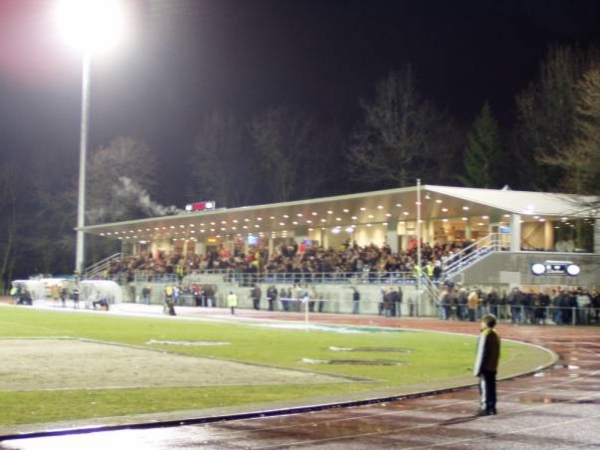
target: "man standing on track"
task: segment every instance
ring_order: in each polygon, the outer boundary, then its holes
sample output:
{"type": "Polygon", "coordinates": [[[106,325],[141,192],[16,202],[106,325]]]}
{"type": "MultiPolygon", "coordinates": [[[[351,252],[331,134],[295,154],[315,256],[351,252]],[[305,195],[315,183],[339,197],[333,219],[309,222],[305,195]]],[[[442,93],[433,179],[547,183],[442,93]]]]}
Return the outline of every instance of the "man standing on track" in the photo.
{"type": "Polygon", "coordinates": [[[495,329],[496,321],[496,317],[490,314],[486,314],[481,321],[481,333],[479,337],[474,367],[474,375],[479,377],[480,405],[477,415],[481,416],[496,415],[496,379],[498,364],[500,356],[500,338],[495,329]]]}

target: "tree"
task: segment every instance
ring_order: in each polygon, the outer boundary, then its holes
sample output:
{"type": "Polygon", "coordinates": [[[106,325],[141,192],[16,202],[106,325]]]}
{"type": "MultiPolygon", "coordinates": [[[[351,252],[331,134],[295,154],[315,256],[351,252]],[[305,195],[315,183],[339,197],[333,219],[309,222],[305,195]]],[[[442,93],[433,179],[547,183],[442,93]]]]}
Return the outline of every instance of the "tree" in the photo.
{"type": "Polygon", "coordinates": [[[250,125],[250,132],[259,156],[263,184],[270,195],[270,201],[281,202],[288,201],[302,191],[303,178],[298,175],[309,163],[311,157],[315,157],[315,128],[312,118],[307,114],[282,108],[270,108],[253,118],[250,125]]]}
{"type": "Polygon", "coordinates": [[[489,103],[486,101],[479,116],[475,120],[472,127],[467,136],[468,144],[464,156],[464,168],[466,176],[458,178],[466,185],[474,187],[485,188],[491,188],[498,187],[501,182],[501,160],[502,152],[499,126],[492,114],[489,103]]]}
{"type": "Polygon", "coordinates": [[[77,203],[77,158],[73,158],[73,152],[77,145],[54,148],[43,145],[34,149],[27,162],[21,161],[27,166],[23,171],[24,180],[19,189],[26,188],[28,195],[20,197],[19,206],[21,210],[19,217],[19,243],[21,252],[19,256],[19,271],[28,274],[45,274],[72,273],[75,256],[75,231],[77,203]]]}
{"type": "Polygon", "coordinates": [[[445,115],[437,111],[430,102],[422,99],[417,90],[412,66],[408,64],[399,71],[392,72],[384,79],[377,83],[375,99],[372,103],[362,101],[361,105],[365,113],[365,119],[352,136],[348,151],[349,170],[353,179],[376,185],[405,186],[414,184],[415,178],[437,178],[441,175],[439,162],[440,156],[453,154],[447,134],[452,127],[445,115]]]}
{"type": "Polygon", "coordinates": [[[577,134],[576,113],[579,96],[579,84],[583,74],[593,58],[593,52],[584,53],[569,47],[560,47],[556,46],[549,49],[546,60],[542,62],[539,81],[530,85],[527,90],[517,97],[518,131],[518,146],[521,150],[519,167],[524,171],[523,177],[532,181],[533,187],[546,190],[555,190],[565,174],[564,167],[553,163],[561,151],[571,146],[577,134]]]}
{"type": "Polygon", "coordinates": [[[215,110],[203,117],[197,133],[191,158],[193,183],[193,189],[192,200],[215,200],[217,204],[229,207],[241,205],[251,197],[257,180],[257,174],[254,168],[254,158],[247,152],[242,124],[232,112],[220,111],[215,110]]]}
{"type": "Polygon", "coordinates": [[[0,255],[0,272],[1,276],[0,283],[0,291],[4,292],[8,282],[12,279],[12,271],[14,267],[17,235],[17,222],[18,204],[16,170],[14,166],[9,163],[5,163],[0,169],[0,209],[3,213],[0,217],[0,255]]]}
{"type": "Polygon", "coordinates": [[[598,182],[600,178],[600,66],[588,70],[578,85],[578,98],[574,120],[575,136],[571,144],[563,148],[558,149],[554,155],[541,157],[541,161],[546,164],[561,168],[564,172],[560,187],[567,192],[582,194],[600,194],[600,186],[598,182]]]}
{"type": "Polygon", "coordinates": [[[145,144],[130,137],[120,137],[115,139],[106,147],[100,147],[92,153],[88,166],[88,171],[86,195],[86,225],[104,222],[127,220],[144,216],[156,215],[156,211],[150,207],[143,200],[147,194],[157,183],[156,164],[156,159],[145,144]]]}

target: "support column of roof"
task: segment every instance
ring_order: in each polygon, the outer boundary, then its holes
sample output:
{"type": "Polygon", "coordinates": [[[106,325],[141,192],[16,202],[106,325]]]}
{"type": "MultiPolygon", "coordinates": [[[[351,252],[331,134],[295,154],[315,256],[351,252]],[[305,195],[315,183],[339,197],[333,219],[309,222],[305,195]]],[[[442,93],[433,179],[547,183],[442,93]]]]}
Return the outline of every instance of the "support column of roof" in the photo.
{"type": "Polygon", "coordinates": [[[600,254],[600,215],[597,215],[595,219],[594,228],[594,253],[596,254],[600,254]]]}
{"type": "Polygon", "coordinates": [[[390,248],[392,253],[397,253],[399,249],[398,228],[398,217],[396,216],[394,217],[390,217],[387,224],[387,228],[386,241],[390,248]]]}
{"type": "Polygon", "coordinates": [[[511,214],[510,221],[510,239],[511,237],[510,245],[510,252],[517,252],[521,251],[521,216],[518,214],[511,214]]]}

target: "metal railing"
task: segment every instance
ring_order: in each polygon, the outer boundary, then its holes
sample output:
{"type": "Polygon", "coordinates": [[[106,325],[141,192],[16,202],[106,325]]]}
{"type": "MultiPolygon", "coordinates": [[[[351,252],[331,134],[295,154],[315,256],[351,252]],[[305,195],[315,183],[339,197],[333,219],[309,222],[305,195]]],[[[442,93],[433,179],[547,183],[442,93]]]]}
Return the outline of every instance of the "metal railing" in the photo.
{"type": "MultiPolygon", "coordinates": [[[[186,273],[181,281],[185,283],[188,280],[192,281],[196,279],[203,280],[214,280],[218,279],[223,282],[236,283],[242,286],[249,286],[258,283],[302,285],[319,284],[339,284],[343,285],[360,284],[389,284],[416,285],[416,279],[412,272],[290,272],[283,273],[269,272],[244,272],[236,269],[210,270],[198,270],[186,273]]],[[[180,281],[176,273],[166,273],[158,274],[152,271],[137,271],[134,275],[134,282],[149,283],[158,282],[176,283],[180,281]]],[[[427,289],[429,285],[434,287],[438,280],[430,280],[423,276],[423,288],[427,289]]]]}
{"type": "Polygon", "coordinates": [[[120,259],[123,255],[120,253],[116,253],[102,260],[101,260],[86,268],[83,277],[85,279],[101,278],[106,270],[108,270],[110,266],[112,261],[120,259]]]}
{"type": "Polygon", "coordinates": [[[424,276],[421,279],[421,286],[425,294],[431,299],[435,302],[437,302],[440,295],[440,290],[439,286],[440,282],[439,280],[433,280],[428,277],[424,276]]]}
{"type": "Polygon", "coordinates": [[[503,246],[503,238],[506,236],[498,233],[493,233],[477,241],[453,255],[444,262],[442,269],[445,278],[453,277],[458,274],[490,254],[499,251],[506,251],[509,249],[503,246]]]}

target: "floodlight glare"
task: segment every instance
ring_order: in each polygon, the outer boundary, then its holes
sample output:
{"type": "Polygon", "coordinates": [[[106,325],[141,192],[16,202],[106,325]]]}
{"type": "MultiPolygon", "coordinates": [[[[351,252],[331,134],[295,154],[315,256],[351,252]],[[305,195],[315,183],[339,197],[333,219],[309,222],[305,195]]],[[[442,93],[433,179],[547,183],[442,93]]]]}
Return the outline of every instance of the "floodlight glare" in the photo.
{"type": "Polygon", "coordinates": [[[123,38],[126,30],[126,16],[123,0],[58,0],[56,11],[56,19],[58,28],[66,41],[81,51],[89,52],[93,54],[103,51],[111,47],[123,38]]]}

